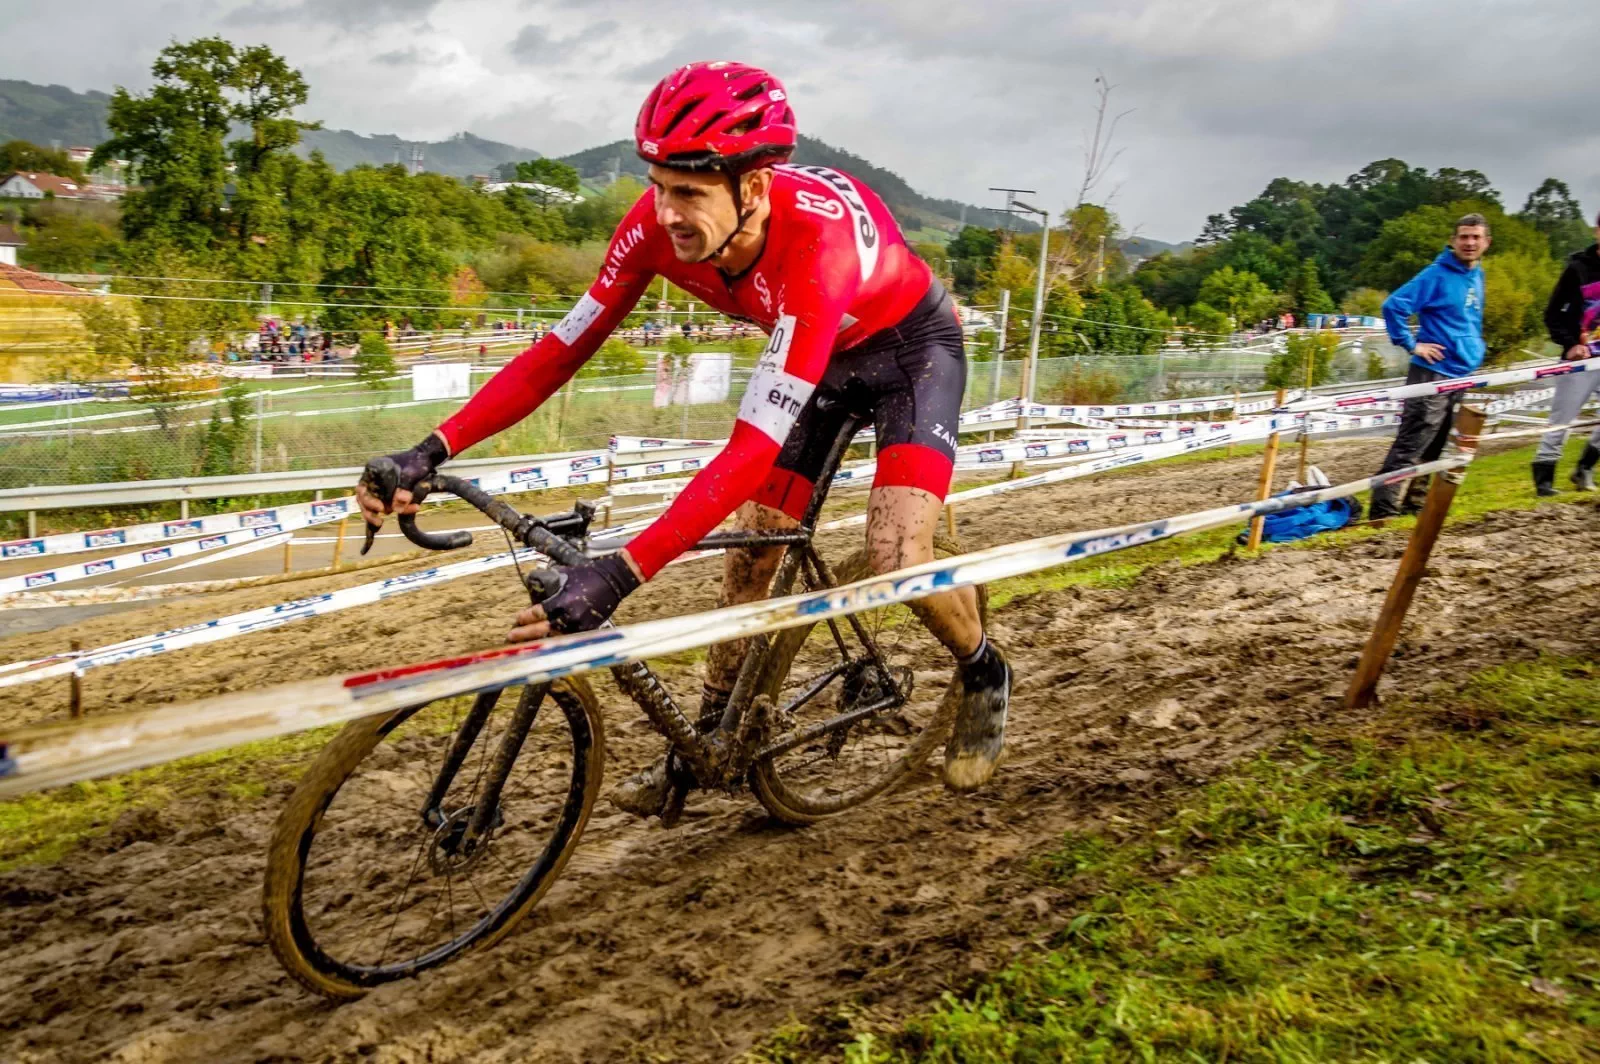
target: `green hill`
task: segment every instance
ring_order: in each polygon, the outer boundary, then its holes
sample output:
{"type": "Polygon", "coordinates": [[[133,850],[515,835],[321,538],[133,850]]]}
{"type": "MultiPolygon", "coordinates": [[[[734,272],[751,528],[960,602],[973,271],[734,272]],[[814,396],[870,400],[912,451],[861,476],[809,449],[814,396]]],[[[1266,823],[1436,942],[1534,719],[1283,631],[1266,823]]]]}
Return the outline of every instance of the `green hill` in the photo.
{"type": "MultiPolygon", "coordinates": [[[[421,148],[425,170],[462,177],[474,174],[489,174],[501,163],[539,158],[539,152],[463,133],[439,142],[414,142],[390,134],[363,135],[347,130],[321,130],[304,133],[297,152],[303,156],[319,149],[330,164],[341,171],[363,164],[410,163],[412,148],[421,148]]],[[[100,92],[79,93],[60,85],[43,86],[24,81],[0,79],[0,142],[18,138],[44,146],[96,146],[109,135],[104,123],[110,96],[100,92]]]]}
{"type": "MultiPolygon", "coordinates": [[[[967,223],[990,229],[1006,224],[1007,216],[997,211],[919,194],[898,174],[876,166],[854,154],[802,135],[793,158],[796,163],[826,166],[842,170],[864,180],[894,212],[911,239],[946,240],[967,223]]],[[[612,172],[644,176],[648,167],[635,153],[632,140],[620,140],[560,158],[561,162],[574,166],[585,179],[606,180],[612,172]]],[[[1011,226],[1020,231],[1037,231],[1037,225],[1022,218],[1011,218],[1011,226]]]]}
{"type": "Polygon", "coordinates": [[[78,93],[66,87],[57,85],[43,86],[24,81],[0,79],[0,142],[16,139],[26,140],[44,147],[96,146],[109,135],[104,124],[109,95],[98,92],[78,93]]]}

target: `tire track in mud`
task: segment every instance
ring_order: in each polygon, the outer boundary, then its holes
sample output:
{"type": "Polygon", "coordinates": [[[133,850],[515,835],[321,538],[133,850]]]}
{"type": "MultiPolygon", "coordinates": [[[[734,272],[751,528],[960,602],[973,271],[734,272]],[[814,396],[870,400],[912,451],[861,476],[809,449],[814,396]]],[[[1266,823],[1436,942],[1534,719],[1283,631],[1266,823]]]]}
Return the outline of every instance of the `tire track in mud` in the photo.
{"type": "MultiPolygon", "coordinates": [[[[308,996],[280,972],[263,944],[258,918],[261,864],[272,822],[291,784],[279,781],[262,800],[239,803],[220,793],[130,817],[54,866],[0,874],[6,965],[0,971],[0,1059],[19,1061],[309,1061],[730,1059],[792,1015],[807,1019],[845,1001],[907,1011],[963,986],[1058,926],[1066,899],[1028,874],[1028,862],[1069,830],[1111,824],[1173,787],[1204,779],[1307,725],[1341,715],[1338,700],[1405,541],[1388,535],[1338,550],[1288,551],[1188,568],[1159,566],[1126,591],[1079,588],[1021,596],[993,614],[993,631],[1018,668],[1008,758],[994,784],[970,798],[946,795],[933,769],[856,812],[800,832],[771,825],[749,796],[697,798],[672,832],[599,806],[567,875],[525,925],[497,948],[336,1009],[308,996]]],[[[1594,657],[1600,650],[1600,515],[1589,505],[1504,513],[1446,532],[1384,685],[1386,690],[1447,689],[1467,671],[1547,652],[1594,657]]],[[[1079,483],[960,511],[969,546],[1195,508],[1248,494],[1254,459],[1079,483]]],[[[292,648],[260,649],[283,629],[213,650],[223,661],[172,655],[172,681],[185,689],[231,675],[244,686],[280,667],[292,648]]],[[[659,751],[660,743],[602,680],[612,781],[659,751]]],[[[439,651],[416,626],[455,638],[461,612],[499,608],[465,590],[460,597],[400,600],[405,638],[439,651]]],[[[394,649],[390,623],[351,615],[359,623],[318,635],[344,641],[320,651],[350,669],[394,649]]],[[[646,607],[699,608],[715,589],[712,571],[679,570],[646,607]]],[[[1317,452],[1330,475],[1350,476],[1376,464],[1372,444],[1317,452]]],[[[136,614],[96,621],[145,625],[136,614]]]]}

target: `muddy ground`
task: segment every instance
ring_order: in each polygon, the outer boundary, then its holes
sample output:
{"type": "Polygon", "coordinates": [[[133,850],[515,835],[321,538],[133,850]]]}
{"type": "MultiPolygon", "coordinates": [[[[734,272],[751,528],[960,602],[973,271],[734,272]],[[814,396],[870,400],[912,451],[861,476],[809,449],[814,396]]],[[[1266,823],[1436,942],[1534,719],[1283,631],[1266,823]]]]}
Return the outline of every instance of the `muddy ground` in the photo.
{"type": "MultiPolygon", "coordinates": [[[[0,968],[0,1059],[11,1061],[255,1061],[728,1060],[792,1017],[809,1019],[847,1002],[894,1012],[927,1006],[946,987],[960,988],[1060,925],[1066,903],[1027,872],[1029,859],[1069,831],[1098,826],[1341,712],[1338,701],[1405,541],[1391,534],[1339,549],[1290,551],[1146,573],[1131,590],[1073,589],[1020,596],[992,615],[992,631],[1016,667],[1009,759],[994,784],[966,799],[945,794],[933,769],[871,805],[804,831],[776,827],[750,798],[701,798],[670,832],[599,805],[565,880],[526,924],[497,948],[336,1008],[304,992],[278,969],[260,935],[259,893],[266,842],[291,780],[281,773],[258,800],[217,793],[132,816],[52,866],[0,873],[5,965],[0,968]]],[[[1600,657],[1600,515],[1588,504],[1500,514],[1446,531],[1385,682],[1389,691],[1448,685],[1469,671],[1546,652],[1600,657]]],[[[517,585],[501,572],[253,636],[92,673],[84,685],[90,710],[136,706],[489,646],[517,603],[517,585]]],[[[1257,458],[1138,470],[970,504],[959,515],[968,547],[1199,509],[1252,494],[1257,458]]],[[[89,646],[364,579],[349,574],[143,607],[81,621],[70,632],[89,646]]],[[[717,562],[680,566],[629,604],[628,615],[689,612],[712,603],[717,562]]],[[[609,780],[644,764],[661,746],[605,680],[598,686],[608,710],[609,780]]],[[[8,690],[0,721],[39,720],[65,712],[65,683],[8,690]]],[[[1316,458],[1336,481],[1371,471],[1382,442],[1319,445],[1316,458]]],[[[65,631],[0,641],[0,660],[58,649],[65,631]]],[[[838,557],[860,532],[832,537],[838,557]]]]}

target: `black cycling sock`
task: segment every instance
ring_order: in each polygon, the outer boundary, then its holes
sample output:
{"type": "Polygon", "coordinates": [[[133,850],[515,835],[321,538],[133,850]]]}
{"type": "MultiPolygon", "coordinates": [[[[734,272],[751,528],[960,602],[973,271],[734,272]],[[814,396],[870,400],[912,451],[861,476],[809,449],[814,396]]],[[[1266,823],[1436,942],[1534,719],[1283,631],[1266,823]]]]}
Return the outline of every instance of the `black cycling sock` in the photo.
{"type": "Polygon", "coordinates": [[[1007,669],[1004,660],[985,635],[978,646],[968,657],[957,658],[963,685],[970,689],[988,689],[1004,684],[1007,669]]]}

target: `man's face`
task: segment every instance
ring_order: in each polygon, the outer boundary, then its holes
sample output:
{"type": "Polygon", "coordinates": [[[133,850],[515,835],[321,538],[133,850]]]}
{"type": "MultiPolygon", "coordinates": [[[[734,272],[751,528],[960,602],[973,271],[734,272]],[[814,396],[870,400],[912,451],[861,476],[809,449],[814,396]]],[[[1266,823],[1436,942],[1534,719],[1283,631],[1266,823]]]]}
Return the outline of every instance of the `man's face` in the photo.
{"type": "Polygon", "coordinates": [[[728,178],[720,172],[696,173],[670,169],[651,164],[649,178],[654,190],[657,221],[669,233],[675,255],[680,262],[698,262],[719,246],[736,227],[738,219],[728,178]]]}
{"type": "Polygon", "coordinates": [[[1490,245],[1490,238],[1484,226],[1461,226],[1456,229],[1452,242],[1452,248],[1455,254],[1461,261],[1470,265],[1480,260],[1490,245]]]}

